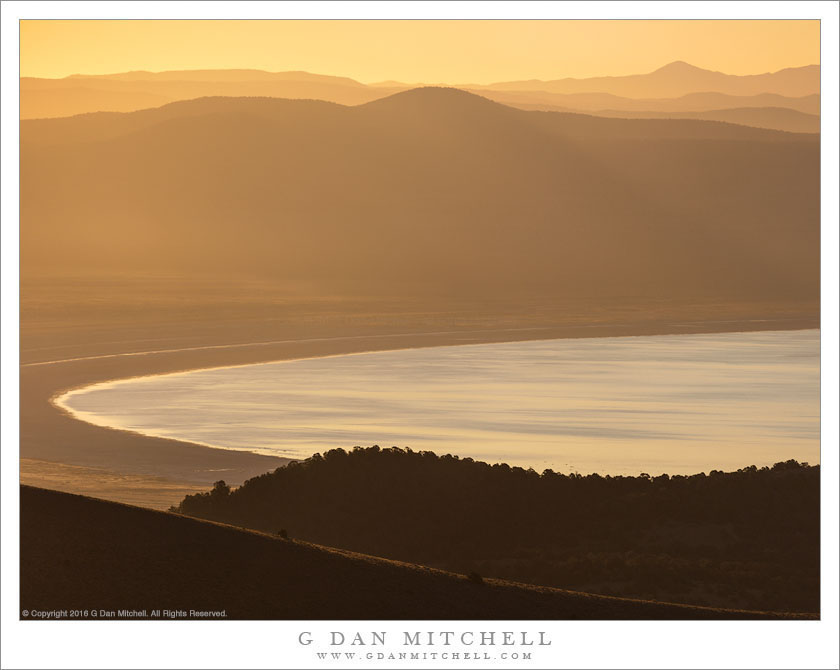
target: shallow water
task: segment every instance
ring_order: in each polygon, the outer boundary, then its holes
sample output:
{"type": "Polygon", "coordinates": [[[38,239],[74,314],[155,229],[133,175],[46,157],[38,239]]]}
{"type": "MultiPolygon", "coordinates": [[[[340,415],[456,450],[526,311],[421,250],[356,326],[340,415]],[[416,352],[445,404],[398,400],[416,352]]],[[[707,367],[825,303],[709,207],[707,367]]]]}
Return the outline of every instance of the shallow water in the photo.
{"type": "Polygon", "coordinates": [[[819,463],[819,330],[746,333],[571,339],[443,347],[370,353],[195,371],[99,384],[66,394],[57,402],[88,422],[216,446],[297,458],[336,447],[397,445],[489,461],[565,472],[627,474],[690,473],[766,465],[791,458],[819,463]]]}

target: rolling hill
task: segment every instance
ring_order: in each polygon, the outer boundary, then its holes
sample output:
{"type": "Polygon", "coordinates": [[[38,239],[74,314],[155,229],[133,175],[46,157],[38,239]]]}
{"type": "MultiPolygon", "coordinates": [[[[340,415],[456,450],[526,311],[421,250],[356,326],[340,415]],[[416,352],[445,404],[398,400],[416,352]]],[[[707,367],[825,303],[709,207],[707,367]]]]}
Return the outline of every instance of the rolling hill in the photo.
{"type": "Polygon", "coordinates": [[[627,477],[537,472],[514,466],[400,448],[357,447],[351,451],[333,449],[255,477],[234,489],[220,482],[204,493],[187,495],[176,510],[196,517],[272,533],[284,527],[292,536],[317,543],[443,569],[599,594],[729,608],[798,612],[819,610],[819,467],[790,461],[763,468],[753,466],[727,473],[627,477]]]}
{"type": "Polygon", "coordinates": [[[95,608],[115,611],[164,609],[224,611],[227,618],[250,619],[736,619],[791,618],[791,615],[701,608],[599,596],[493,580],[479,584],[457,574],[396,562],[156,511],[36,488],[21,486],[21,609],[40,611],[95,608]]]}
{"type": "Polygon", "coordinates": [[[331,291],[354,284],[373,294],[576,297],[712,297],[724,300],[816,300],[819,283],[819,139],[717,122],[686,120],[629,120],[514,109],[456,89],[414,89],[352,108],[326,102],[253,98],[205,98],[128,114],[101,114],[21,123],[21,260],[25,274],[45,270],[210,272],[220,277],[246,273],[281,281],[305,280],[331,291]]]}

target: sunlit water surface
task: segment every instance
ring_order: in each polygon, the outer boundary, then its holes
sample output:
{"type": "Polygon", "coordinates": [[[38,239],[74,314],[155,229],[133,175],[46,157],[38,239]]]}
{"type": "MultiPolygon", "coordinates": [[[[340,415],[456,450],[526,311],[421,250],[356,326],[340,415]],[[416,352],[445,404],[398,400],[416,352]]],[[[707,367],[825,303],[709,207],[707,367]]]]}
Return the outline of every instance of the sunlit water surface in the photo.
{"type": "Polygon", "coordinates": [[[694,473],[714,469],[728,470],[791,459],[819,463],[819,330],[748,333],[572,339],[442,347],[381,352],[194,371],[99,384],[65,394],[57,403],[89,422],[215,446],[297,458],[336,447],[394,445],[542,469],[620,474],[694,473]]]}

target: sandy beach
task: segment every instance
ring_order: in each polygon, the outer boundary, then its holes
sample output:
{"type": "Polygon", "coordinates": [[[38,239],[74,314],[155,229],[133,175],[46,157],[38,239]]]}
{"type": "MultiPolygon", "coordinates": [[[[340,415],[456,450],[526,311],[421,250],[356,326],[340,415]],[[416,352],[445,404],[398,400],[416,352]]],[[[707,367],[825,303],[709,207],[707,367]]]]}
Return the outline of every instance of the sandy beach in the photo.
{"type": "Polygon", "coordinates": [[[58,315],[45,308],[23,320],[21,358],[21,483],[162,509],[179,502],[184,495],[204,489],[221,478],[233,485],[287,463],[287,459],[204,446],[95,426],[79,421],[54,405],[50,400],[68,390],[103,381],[205,368],[394,349],[561,338],[773,330],[819,327],[819,318],[797,306],[737,305],[645,305],[643,309],[554,305],[487,306],[469,310],[447,309],[436,311],[416,305],[293,302],[252,304],[246,314],[219,318],[219,310],[201,302],[192,313],[176,315],[159,301],[142,311],[143,318],[98,307],[84,310],[58,315]]]}

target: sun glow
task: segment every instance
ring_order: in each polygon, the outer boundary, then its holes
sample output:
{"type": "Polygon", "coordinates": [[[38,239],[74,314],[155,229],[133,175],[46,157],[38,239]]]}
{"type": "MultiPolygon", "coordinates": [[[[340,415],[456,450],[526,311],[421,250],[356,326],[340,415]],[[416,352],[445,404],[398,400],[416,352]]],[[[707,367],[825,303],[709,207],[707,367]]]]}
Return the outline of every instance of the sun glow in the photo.
{"type": "Polygon", "coordinates": [[[370,20],[348,21],[326,20],[165,20],[21,20],[21,76],[56,78],[78,73],[99,74],[137,70],[222,69],[250,68],[277,71],[302,71],[347,76],[366,83],[395,79],[410,83],[486,83],[514,79],[554,79],[566,77],[616,76],[647,72],[679,59],[702,68],[743,75],[819,63],[819,21],[744,20],[740,21],[679,20],[633,21],[548,20],[509,21],[469,20],[370,20]]]}

